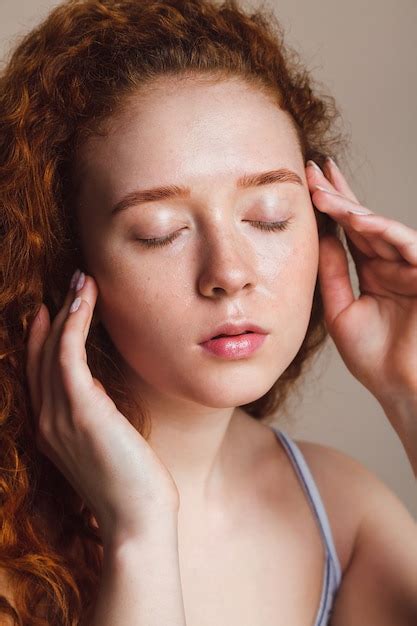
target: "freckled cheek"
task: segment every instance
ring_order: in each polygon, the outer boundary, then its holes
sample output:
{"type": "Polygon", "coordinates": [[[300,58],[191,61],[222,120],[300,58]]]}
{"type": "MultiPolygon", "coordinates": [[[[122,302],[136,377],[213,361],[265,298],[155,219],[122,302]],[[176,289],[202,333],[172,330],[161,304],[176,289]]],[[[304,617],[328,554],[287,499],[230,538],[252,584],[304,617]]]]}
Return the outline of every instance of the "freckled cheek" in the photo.
{"type": "Polygon", "coordinates": [[[299,322],[298,327],[302,328],[308,321],[310,314],[317,276],[318,262],[318,248],[314,237],[291,242],[279,249],[270,265],[264,263],[262,273],[266,278],[269,291],[272,295],[273,307],[277,314],[281,325],[288,324],[295,330],[294,315],[299,322]]]}
{"type": "Polygon", "coordinates": [[[176,279],[168,272],[156,273],[155,269],[151,270],[138,267],[138,259],[133,263],[122,262],[120,260],[101,268],[102,272],[98,278],[100,295],[97,304],[97,308],[100,319],[118,348],[124,352],[129,349],[129,344],[139,348],[149,347],[157,336],[162,337],[167,331],[167,326],[179,321],[175,313],[176,302],[179,309],[184,300],[178,291],[176,279]]]}
{"type": "Polygon", "coordinates": [[[309,284],[313,276],[317,270],[317,263],[318,259],[317,252],[318,248],[313,239],[299,239],[290,240],[283,245],[276,246],[268,251],[267,249],[262,252],[259,263],[263,275],[274,283],[279,288],[280,283],[287,281],[292,283],[297,280],[299,284],[309,284]]]}
{"type": "Polygon", "coordinates": [[[269,289],[271,296],[268,306],[269,313],[268,318],[270,322],[273,334],[271,345],[271,350],[278,377],[292,361],[300,348],[306,335],[310,318],[317,274],[315,246],[304,242],[298,242],[297,246],[293,246],[281,254],[277,268],[271,274],[269,289]]]}

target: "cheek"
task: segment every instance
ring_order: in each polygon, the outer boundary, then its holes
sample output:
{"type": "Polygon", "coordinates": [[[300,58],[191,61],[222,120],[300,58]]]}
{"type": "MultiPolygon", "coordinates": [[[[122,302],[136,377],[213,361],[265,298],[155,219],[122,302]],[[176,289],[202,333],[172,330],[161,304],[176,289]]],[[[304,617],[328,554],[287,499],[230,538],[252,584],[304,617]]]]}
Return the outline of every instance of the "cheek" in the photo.
{"type": "Polygon", "coordinates": [[[318,239],[313,232],[310,236],[298,240],[296,245],[291,246],[284,258],[280,259],[279,269],[275,273],[273,277],[274,281],[271,291],[273,298],[271,309],[274,313],[271,318],[274,325],[276,342],[275,351],[278,360],[277,367],[278,374],[285,370],[296,355],[305,337],[310,319],[318,268],[318,239]]]}
{"type": "Polygon", "coordinates": [[[317,275],[319,246],[317,230],[313,227],[301,229],[282,246],[275,248],[273,254],[264,257],[262,272],[268,281],[271,292],[279,299],[285,294],[288,296],[287,306],[297,302],[307,302],[312,299],[317,275]]]}
{"type": "Polygon", "coordinates": [[[97,305],[99,317],[116,347],[125,359],[132,365],[142,359],[163,358],[165,350],[172,349],[172,345],[165,345],[174,332],[185,299],[178,289],[184,289],[185,282],[178,277],[173,277],[171,272],[159,272],[138,266],[138,258],[131,262],[114,259],[114,263],[105,267],[96,278],[99,286],[99,297],[97,305]]]}
{"type": "Polygon", "coordinates": [[[116,329],[119,334],[128,334],[133,332],[137,335],[145,334],[151,330],[158,331],[158,324],[165,311],[169,312],[169,304],[175,296],[175,286],[168,273],[163,273],[156,279],[155,274],[143,273],[136,268],[126,268],[122,269],[115,268],[111,273],[103,274],[98,281],[100,294],[99,303],[99,309],[100,317],[106,326],[110,326],[116,329]]]}

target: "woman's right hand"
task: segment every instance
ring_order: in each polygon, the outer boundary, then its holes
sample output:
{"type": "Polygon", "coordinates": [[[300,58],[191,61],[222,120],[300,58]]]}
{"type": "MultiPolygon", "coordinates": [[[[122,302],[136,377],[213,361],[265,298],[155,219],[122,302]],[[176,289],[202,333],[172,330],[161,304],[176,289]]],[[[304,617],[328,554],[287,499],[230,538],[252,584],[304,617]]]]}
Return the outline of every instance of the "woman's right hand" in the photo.
{"type": "Polygon", "coordinates": [[[26,371],[30,388],[31,402],[37,422],[36,443],[40,451],[50,458],[90,508],[97,520],[103,543],[135,538],[156,524],[172,523],[179,510],[179,493],[172,476],[147,442],[120,412],[99,381],[93,377],[87,363],[85,345],[98,293],[96,282],[91,276],[86,276],[84,286],[76,293],[74,288],[69,288],[64,304],[51,325],[48,309],[43,303],[31,325],[28,338],[26,371]],[[74,312],[69,311],[75,295],[82,297],[80,307],[74,312]]]}

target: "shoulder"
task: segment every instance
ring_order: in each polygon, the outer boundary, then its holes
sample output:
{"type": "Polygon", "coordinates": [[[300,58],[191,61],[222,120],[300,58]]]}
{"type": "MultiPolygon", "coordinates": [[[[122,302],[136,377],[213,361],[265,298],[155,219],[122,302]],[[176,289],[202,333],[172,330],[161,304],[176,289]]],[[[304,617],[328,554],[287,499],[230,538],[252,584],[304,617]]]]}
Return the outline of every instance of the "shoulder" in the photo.
{"type": "Polygon", "coordinates": [[[303,440],[293,439],[302,453],[310,470],[321,496],[329,521],[342,570],[345,572],[351,560],[358,537],[359,529],[363,519],[369,509],[371,494],[389,492],[388,487],[370,470],[356,459],[336,448],[319,443],[303,440]]]}
{"type": "Polygon", "coordinates": [[[343,489],[354,490],[357,496],[356,490],[363,486],[362,479],[371,480],[380,480],[368,468],[355,458],[340,450],[334,447],[320,443],[298,439],[293,439],[301,451],[315,479],[317,479],[324,488],[328,486],[337,485],[338,489],[343,489]]]}
{"type": "MultiPolygon", "coordinates": [[[[342,451],[334,447],[310,441],[293,439],[301,451],[316,481],[331,505],[346,503],[342,508],[346,510],[346,505],[352,504],[357,512],[356,516],[360,522],[369,512],[377,502],[385,501],[399,500],[395,493],[371,470],[358,460],[342,451]]],[[[345,510],[345,514],[349,512],[345,510]]]]}
{"type": "Polygon", "coordinates": [[[358,461],[336,449],[311,442],[294,440],[304,455],[323,498],[342,551],[345,542],[346,557],[343,569],[343,580],[334,605],[332,624],[342,626],[354,623],[359,614],[363,623],[384,626],[394,624],[411,626],[417,623],[417,530],[416,521],[400,499],[385,483],[358,461]]]}

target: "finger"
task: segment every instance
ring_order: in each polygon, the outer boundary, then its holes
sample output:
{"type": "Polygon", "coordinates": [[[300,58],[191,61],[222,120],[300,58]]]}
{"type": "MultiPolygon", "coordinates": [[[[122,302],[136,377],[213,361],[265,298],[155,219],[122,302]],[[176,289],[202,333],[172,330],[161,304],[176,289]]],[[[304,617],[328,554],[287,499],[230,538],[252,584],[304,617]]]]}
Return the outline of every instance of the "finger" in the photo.
{"type": "Polygon", "coordinates": [[[395,220],[379,215],[373,214],[372,217],[355,215],[352,215],[355,231],[361,234],[369,240],[372,245],[381,241],[395,249],[399,260],[404,260],[412,265],[417,266],[417,230],[395,220]]]}
{"type": "Polygon", "coordinates": [[[63,325],[62,333],[59,339],[58,348],[59,371],[65,389],[69,396],[70,400],[84,392],[88,392],[92,386],[97,386],[93,379],[91,372],[88,366],[85,345],[98,293],[96,284],[92,277],[86,276],[84,287],[76,294],[80,301],[78,309],[69,313],[63,325]]]}
{"type": "Polygon", "coordinates": [[[321,169],[314,161],[307,161],[307,179],[313,191],[317,184],[322,186],[330,191],[340,194],[346,197],[356,204],[360,203],[350,188],[340,171],[336,173],[335,169],[330,169],[326,161],[324,172],[321,169]]]}
{"type": "Polygon", "coordinates": [[[352,190],[342,172],[334,160],[330,157],[326,157],[324,165],[324,172],[326,176],[332,183],[336,191],[340,193],[359,205],[360,203],[358,199],[352,190]]]}
{"type": "Polygon", "coordinates": [[[377,258],[378,255],[361,236],[353,232],[345,233],[345,239],[346,245],[354,262],[357,269],[361,267],[364,263],[369,261],[370,259],[377,258]]]}
{"type": "MultiPolygon", "coordinates": [[[[344,230],[348,245],[350,240],[354,243],[358,251],[370,258],[377,256],[378,252],[371,245],[360,233],[355,232],[354,228],[350,224],[348,219],[343,219],[342,215],[338,221],[330,211],[326,211],[334,220],[341,224],[344,230]]],[[[324,207],[321,207],[316,204],[317,200],[312,200],[314,205],[320,210],[324,212],[324,207]]]]}
{"type": "Polygon", "coordinates": [[[381,220],[387,220],[387,218],[376,214],[361,205],[358,205],[342,195],[317,188],[313,192],[312,196],[314,204],[320,210],[327,213],[336,221],[342,225],[344,229],[359,234],[367,243],[370,248],[378,255],[387,260],[401,260],[404,258],[400,251],[388,240],[382,236],[381,220]],[[360,215],[349,213],[349,210],[357,210],[358,208],[365,211],[369,211],[367,215],[360,215]],[[371,224],[378,223],[379,227],[375,229],[371,224]]]}
{"type": "MultiPolygon", "coordinates": [[[[360,233],[354,230],[345,228],[348,234],[347,243],[352,254],[353,257],[351,242],[355,243],[358,239],[366,244],[367,248],[370,252],[366,255],[370,258],[379,257],[388,261],[402,261],[403,259],[399,252],[390,244],[382,240],[377,237],[373,237],[369,235],[366,237],[360,233]]],[[[364,252],[364,245],[359,248],[364,252]]],[[[361,258],[362,262],[367,258],[361,258]]]]}
{"type": "MultiPolygon", "coordinates": [[[[318,196],[318,210],[330,209],[330,216],[343,224],[344,228],[359,249],[371,257],[370,250],[389,261],[398,261],[403,259],[415,265],[417,261],[417,232],[410,228],[398,222],[398,231],[403,227],[402,232],[391,231],[382,237],[380,232],[374,232],[365,228],[361,230],[357,226],[362,222],[372,222],[371,218],[362,218],[363,216],[347,213],[352,203],[358,205],[359,203],[352,191],[341,171],[333,161],[328,157],[325,162],[325,174],[317,167],[309,167],[310,181],[313,185],[318,181],[327,191],[318,196]],[[343,212],[336,214],[331,213],[334,209],[338,198],[343,212]],[[361,237],[352,236],[352,232],[358,233],[361,237]]],[[[360,205],[362,209],[367,210],[369,215],[377,215],[360,205]]],[[[317,188],[313,188],[313,193],[317,192],[317,188]]]]}
{"type": "Polygon", "coordinates": [[[75,290],[75,286],[70,284],[65,297],[63,305],[55,317],[50,327],[48,336],[44,344],[40,366],[40,387],[43,401],[47,410],[51,410],[54,402],[54,387],[53,383],[56,373],[56,367],[52,365],[55,357],[57,343],[62,330],[63,325],[67,316],[72,302],[74,298],[75,290]]]}
{"type": "MultiPolygon", "coordinates": [[[[62,311],[55,317],[52,327],[48,309],[42,302],[37,314],[32,322],[27,343],[27,363],[26,370],[29,386],[32,406],[36,416],[39,417],[43,401],[42,378],[42,366],[50,341],[51,334],[53,335],[58,324],[63,315],[62,311]]],[[[70,306],[71,296],[68,292],[64,307],[70,306]]]]}
{"type": "MultiPolygon", "coordinates": [[[[308,180],[312,197],[312,201],[318,210],[323,210],[321,206],[316,204],[312,193],[316,191],[316,185],[319,183],[328,190],[340,195],[340,189],[347,189],[336,180],[339,190],[324,176],[322,171],[317,164],[312,161],[307,161],[307,180],[308,180]]],[[[350,223],[348,218],[343,220],[339,220],[345,231],[356,246],[356,248],[368,257],[372,258],[377,254],[373,248],[368,244],[365,238],[360,235],[355,233],[350,223]]],[[[348,197],[350,196],[352,200],[355,204],[359,204],[356,200],[356,198],[352,192],[348,191],[348,197]]]]}
{"type": "MultiPolygon", "coordinates": [[[[95,306],[97,301],[98,291],[97,284],[92,276],[86,276],[84,286],[76,292],[75,296],[79,297],[89,305],[90,312],[81,328],[82,335],[84,340],[84,345],[89,333],[91,323],[93,316],[95,306]]],[[[66,324],[68,318],[72,313],[66,318],[65,322],[66,324]]]]}
{"type": "Polygon", "coordinates": [[[41,357],[44,344],[49,333],[50,323],[49,313],[47,307],[42,303],[30,326],[27,342],[26,373],[30,394],[31,404],[35,415],[39,416],[42,401],[41,397],[40,374],[40,369],[41,357]]]}
{"type": "Polygon", "coordinates": [[[326,235],[320,241],[319,266],[319,283],[324,307],[325,319],[326,323],[330,329],[338,315],[355,301],[355,298],[349,274],[348,260],[342,244],[339,239],[333,236],[326,235]]]}
{"type": "Polygon", "coordinates": [[[373,258],[379,255],[378,254],[366,239],[352,229],[345,226],[343,226],[343,232],[345,233],[346,243],[354,260],[356,264],[360,262],[363,262],[369,258],[373,258]]]}
{"type": "Polygon", "coordinates": [[[370,262],[372,269],[372,273],[384,289],[388,288],[389,291],[401,296],[417,297],[417,267],[411,265],[405,262],[392,262],[381,259],[376,259],[370,262]]]}

